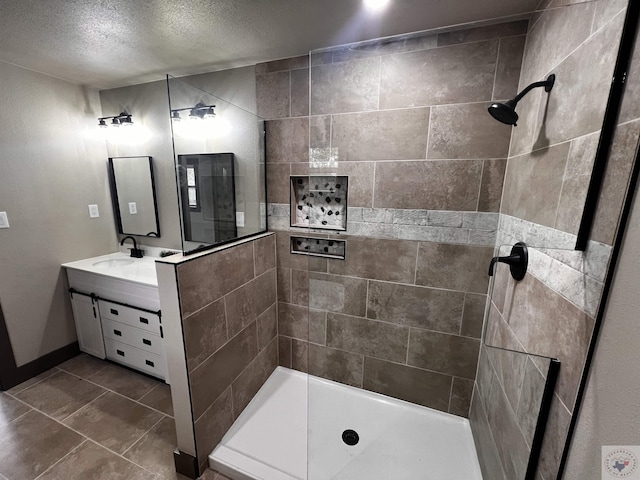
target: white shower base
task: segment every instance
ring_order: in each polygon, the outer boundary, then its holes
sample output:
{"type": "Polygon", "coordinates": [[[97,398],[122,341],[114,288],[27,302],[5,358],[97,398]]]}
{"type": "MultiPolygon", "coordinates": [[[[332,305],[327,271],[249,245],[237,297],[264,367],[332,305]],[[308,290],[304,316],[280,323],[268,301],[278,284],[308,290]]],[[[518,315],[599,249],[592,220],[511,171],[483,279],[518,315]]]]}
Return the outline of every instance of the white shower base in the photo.
{"type": "Polygon", "coordinates": [[[209,457],[210,467],[234,480],[331,480],[482,480],[480,469],[468,420],[459,417],[301,373],[279,366],[263,386],[209,457]],[[356,446],[347,446],[342,439],[342,432],[347,429],[355,430],[361,439],[356,446]]]}

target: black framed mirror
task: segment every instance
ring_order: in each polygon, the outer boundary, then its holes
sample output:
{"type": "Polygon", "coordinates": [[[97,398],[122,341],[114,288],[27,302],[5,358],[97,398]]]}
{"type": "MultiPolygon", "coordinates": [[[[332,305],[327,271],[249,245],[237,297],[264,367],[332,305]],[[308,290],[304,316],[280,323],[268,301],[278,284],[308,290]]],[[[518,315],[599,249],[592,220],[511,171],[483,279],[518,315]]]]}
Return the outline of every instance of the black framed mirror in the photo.
{"type": "Polygon", "coordinates": [[[117,223],[118,233],[125,235],[132,235],[160,237],[160,230],[153,167],[152,156],[140,156],[138,157],[109,157],[109,172],[111,191],[115,217],[117,223]]]}

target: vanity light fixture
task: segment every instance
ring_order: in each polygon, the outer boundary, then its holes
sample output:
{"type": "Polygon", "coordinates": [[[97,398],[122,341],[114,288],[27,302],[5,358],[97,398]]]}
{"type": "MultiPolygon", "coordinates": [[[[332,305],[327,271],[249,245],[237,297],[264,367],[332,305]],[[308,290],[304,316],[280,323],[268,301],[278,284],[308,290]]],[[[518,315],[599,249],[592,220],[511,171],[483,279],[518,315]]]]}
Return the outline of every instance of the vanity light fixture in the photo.
{"type": "Polygon", "coordinates": [[[101,128],[107,128],[108,124],[107,125],[106,120],[112,119],[110,125],[114,127],[125,126],[133,126],[132,115],[124,111],[118,115],[112,116],[100,117],[98,125],[101,128]]]}
{"type": "Polygon", "coordinates": [[[206,105],[202,102],[198,102],[194,107],[190,107],[178,109],[171,110],[171,117],[172,121],[176,122],[181,121],[180,112],[185,111],[189,111],[188,119],[193,120],[213,119],[216,115],[214,109],[215,105],[206,105]]]}

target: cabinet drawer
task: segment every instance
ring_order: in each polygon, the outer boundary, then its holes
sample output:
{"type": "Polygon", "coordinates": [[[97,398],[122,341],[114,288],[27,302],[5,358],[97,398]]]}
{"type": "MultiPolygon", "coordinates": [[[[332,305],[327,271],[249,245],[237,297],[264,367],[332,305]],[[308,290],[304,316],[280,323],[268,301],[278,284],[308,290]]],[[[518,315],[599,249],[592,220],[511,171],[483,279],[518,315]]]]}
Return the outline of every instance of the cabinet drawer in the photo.
{"type": "Polygon", "coordinates": [[[151,332],[157,335],[161,335],[161,331],[160,320],[157,314],[149,313],[144,311],[110,302],[103,300],[99,300],[99,305],[100,315],[103,320],[107,319],[122,323],[151,332]]]}
{"type": "Polygon", "coordinates": [[[165,355],[161,337],[150,332],[129,326],[129,325],[113,321],[105,318],[102,323],[102,329],[105,338],[110,338],[118,342],[124,343],[161,356],[165,355]]]}
{"type": "Polygon", "coordinates": [[[131,367],[162,379],[166,379],[166,366],[164,357],[148,352],[142,350],[120,342],[115,341],[110,338],[104,338],[106,354],[107,358],[131,367]]]}

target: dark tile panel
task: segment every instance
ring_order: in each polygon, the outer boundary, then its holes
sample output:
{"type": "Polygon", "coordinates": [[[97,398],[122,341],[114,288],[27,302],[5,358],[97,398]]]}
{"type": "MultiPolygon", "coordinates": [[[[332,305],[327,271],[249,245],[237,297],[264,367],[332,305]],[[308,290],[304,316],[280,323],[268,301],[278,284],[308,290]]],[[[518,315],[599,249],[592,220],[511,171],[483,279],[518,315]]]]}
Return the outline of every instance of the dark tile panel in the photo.
{"type": "Polygon", "coordinates": [[[363,278],[412,284],[414,281],[417,250],[417,242],[411,241],[380,239],[361,237],[348,237],[348,243],[346,261],[332,261],[329,265],[329,273],[363,278]]]}
{"type": "Polygon", "coordinates": [[[552,402],[541,452],[541,459],[538,467],[538,471],[545,479],[550,478],[556,478],[560,463],[571,419],[571,415],[562,404],[557,395],[554,395],[552,402]]]}
{"type": "Polygon", "coordinates": [[[292,339],[292,368],[299,371],[304,373],[308,373],[309,361],[309,343],[305,341],[301,341],[296,339],[292,339]]]}
{"type": "Polygon", "coordinates": [[[55,419],[61,421],[107,391],[86,381],[65,372],[60,372],[35,385],[17,394],[15,397],[55,419]]]}
{"type": "Polygon", "coordinates": [[[0,428],[0,474],[12,479],[30,479],[35,478],[83,442],[84,438],[70,429],[33,410],[11,423],[0,428]]]}
{"type": "Polygon", "coordinates": [[[319,345],[309,344],[308,349],[309,373],[316,376],[356,387],[363,387],[363,356],[359,354],[344,351],[325,347],[319,345]]]}
{"type": "Polygon", "coordinates": [[[510,22],[487,26],[470,28],[438,34],[438,46],[444,46],[470,42],[475,42],[518,35],[523,35],[527,33],[528,20],[522,20],[520,21],[510,22]]]}
{"type": "Polygon", "coordinates": [[[254,273],[256,277],[275,267],[276,265],[275,242],[275,235],[271,235],[259,239],[253,242],[254,248],[254,273]]]}
{"type": "Polygon", "coordinates": [[[107,366],[99,370],[94,374],[87,377],[88,380],[101,386],[137,401],[158,385],[158,381],[130,370],[115,365],[107,362],[107,366]]]}
{"type": "MultiPolygon", "coordinates": [[[[176,427],[173,419],[165,417],[128,450],[123,456],[150,472],[157,474],[161,478],[167,476],[170,478],[176,474],[176,468],[173,453],[177,446],[176,427]]],[[[79,476],[77,480],[84,480],[91,477],[83,477],[79,476]]],[[[109,476],[108,479],[120,479],[116,476],[109,476]]]]}
{"type": "Polygon", "coordinates": [[[309,66],[309,55],[301,55],[303,56],[293,57],[262,63],[256,65],[256,74],[262,74],[281,71],[308,68],[309,66]]]}
{"type": "Polygon", "coordinates": [[[640,133],[640,122],[639,120],[617,127],[608,161],[607,167],[591,234],[591,239],[610,245],[613,245],[623,203],[628,186],[628,181],[635,156],[635,150],[637,146],[637,140],[640,133]]]}
{"type": "Polygon", "coordinates": [[[1,427],[11,422],[32,409],[23,403],[16,400],[3,392],[0,392],[0,427],[1,427]]]}
{"type": "Polygon", "coordinates": [[[290,113],[292,117],[305,116],[309,114],[309,69],[304,69],[294,70],[290,72],[291,78],[291,111],[290,113]]]}
{"type": "Polygon", "coordinates": [[[500,208],[502,195],[505,171],[507,163],[507,159],[497,159],[493,160],[485,160],[483,163],[482,177],[477,211],[481,212],[499,212],[500,208]]]}
{"type": "Polygon", "coordinates": [[[280,302],[278,304],[278,334],[303,340],[307,340],[309,332],[309,308],[305,306],[294,305],[280,302]]]}
{"type": "Polygon", "coordinates": [[[410,365],[445,374],[470,379],[475,379],[480,342],[476,339],[445,334],[412,328],[410,333],[407,363],[410,365]]]}
{"type": "Polygon", "coordinates": [[[302,306],[309,306],[309,272],[305,270],[301,270],[291,269],[291,303],[302,306]]]}
{"type": "Polygon", "coordinates": [[[267,195],[268,203],[274,203],[287,204],[290,200],[290,180],[291,168],[289,163],[266,163],[267,187],[267,195]]]}
{"type": "Polygon", "coordinates": [[[256,75],[257,112],[259,116],[268,120],[290,117],[290,75],[288,71],[280,72],[256,75]]]}
{"type": "Polygon", "coordinates": [[[289,162],[308,162],[309,154],[309,119],[305,117],[286,119],[265,121],[266,133],[266,159],[268,163],[289,162]]]}
{"type": "Polygon", "coordinates": [[[487,295],[479,295],[468,293],[465,295],[464,308],[460,333],[461,335],[476,338],[481,338],[484,317],[484,313],[487,299],[487,295]]]}
{"type": "Polygon", "coordinates": [[[226,321],[224,299],[221,298],[195,313],[183,319],[184,339],[187,358],[187,364],[189,371],[196,367],[212,354],[226,343],[228,339],[226,321]]]}
{"type": "Polygon", "coordinates": [[[225,304],[227,323],[227,329],[229,337],[233,337],[244,328],[251,323],[268,308],[276,302],[276,274],[275,269],[272,269],[237,289],[225,296],[225,304]]]}
{"type": "Polygon", "coordinates": [[[471,380],[454,377],[449,408],[449,413],[467,418],[469,417],[469,413],[473,390],[474,385],[474,381],[471,380]]]}
{"type": "Polygon", "coordinates": [[[177,266],[179,291],[183,318],[193,313],[247,282],[253,278],[254,271],[253,262],[253,248],[252,241],[223,250],[212,253],[177,266]]]}
{"type": "Polygon", "coordinates": [[[319,65],[311,67],[311,115],[372,110],[378,108],[378,83],[380,63],[380,58],[369,58],[343,63],[319,65]]]}
{"type": "Polygon", "coordinates": [[[198,367],[190,373],[190,385],[194,418],[198,419],[248,365],[257,356],[257,339],[256,324],[252,323],[198,367]]]}
{"type": "Polygon", "coordinates": [[[366,312],[367,285],[367,281],[363,279],[324,274],[314,272],[310,272],[308,281],[309,295],[309,307],[313,309],[329,311],[364,317],[366,312]]]}
{"type": "Polygon", "coordinates": [[[493,438],[484,408],[477,388],[475,387],[469,415],[470,424],[482,474],[484,479],[501,480],[506,480],[504,474],[495,442],[493,438]]]}
{"type": "Polygon", "coordinates": [[[518,426],[514,413],[511,409],[499,383],[495,381],[492,385],[489,401],[486,406],[488,420],[507,479],[524,479],[530,453],[530,449],[527,445],[518,426]]]}
{"type": "Polygon", "coordinates": [[[507,158],[512,127],[492,120],[487,112],[487,103],[476,103],[472,104],[464,104],[432,107],[427,158],[432,159],[466,159],[489,158],[507,158]]]}
{"type": "Polygon", "coordinates": [[[227,386],[220,395],[215,400],[208,409],[195,423],[195,438],[199,464],[205,462],[208,456],[218,444],[224,435],[232,425],[234,420],[231,387],[227,386]]]}
{"type": "Polygon", "coordinates": [[[332,313],[327,314],[327,346],[382,359],[404,363],[407,355],[407,340],[409,333],[408,328],[362,318],[332,313]]]}
{"type": "Polygon", "coordinates": [[[236,379],[231,386],[233,401],[233,413],[234,419],[237,419],[244,409],[255,395],[278,365],[278,355],[277,340],[274,338],[236,379]]]}
{"type": "Polygon", "coordinates": [[[411,38],[403,37],[395,37],[383,39],[376,41],[371,41],[364,44],[351,44],[344,47],[335,49],[331,52],[333,63],[347,61],[374,56],[388,55],[394,53],[430,49],[436,47],[437,41],[437,35],[419,35],[411,38]]]}
{"type": "Polygon", "coordinates": [[[111,392],[108,392],[63,421],[64,424],[118,454],[122,454],[127,450],[158,422],[162,419],[163,415],[129,399],[111,392]]]}
{"type": "Polygon", "coordinates": [[[416,327],[448,333],[459,334],[465,293],[441,290],[383,282],[370,281],[369,285],[367,313],[368,318],[375,319],[410,327],[416,327]]]}
{"type": "Polygon", "coordinates": [[[445,48],[439,48],[414,52],[388,55],[382,58],[380,77],[380,108],[385,109],[485,101],[491,100],[498,48],[498,40],[479,42],[445,48]]]}
{"type": "Polygon", "coordinates": [[[277,299],[282,302],[291,303],[291,294],[292,296],[291,287],[291,268],[277,268],[277,299]]]}
{"type": "Polygon", "coordinates": [[[326,322],[327,313],[326,311],[310,310],[309,313],[309,342],[321,345],[326,345],[326,334],[327,320],[326,322]]]}
{"type": "Polygon", "coordinates": [[[424,159],[426,155],[427,141],[427,136],[429,128],[429,108],[414,108],[408,109],[334,115],[332,129],[332,148],[336,148],[340,161],[402,160],[409,159],[424,159]]]}
{"type": "Polygon", "coordinates": [[[489,264],[494,248],[462,245],[455,245],[421,242],[419,248],[417,266],[416,284],[433,287],[483,294],[487,292],[489,278],[487,274],[489,264]]]}
{"type": "Polygon", "coordinates": [[[258,349],[261,350],[277,336],[277,308],[276,304],[274,304],[266,310],[259,316],[258,316],[256,321],[257,325],[258,345],[258,349]]]}
{"type": "Polygon", "coordinates": [[[292,368],[292,339],[282,335],[278,335],[278,364],[283,367],[292,368]]]}
{"type": "Polygon", "coordinates": [[[444,161],[424,160],[426,161],[382,162],[376,165],[374,206],[378,208],[399,208],[441,210],[475,211],[478,204],[478,193],[482,175],[483,162],[479,160],[470,160],[464,161],[456,160],[444,161]]]}
{"type": "Polygon", "coordinates": [[[364,377],[363,388],[372,391],[442,411],[448,412],[452,381],[452,377],[407,366],[368,357],[365,357],[364,366],[364,377]]]}
{"type": "Polygon", "coordinates": [[[562,365],[559,375],[556,392],[566,405],[573,407],[595,321],[585,313],[531,275],[527,274],[524,279],[516,284],[514,289],[511,312],[508,318],[509,325],[522,344],[530,353],[559,359],[562,365]]]}
{"type": "Polygon", "coordinates": [[[500,39],[498,61],[492,98],[495,100],[507,100],[516,96],[518,92],[518,86],[525,44],[526,37],[525,35],[500,39]]]}
{"type": "MultiPolygon", "coordinates": [[[[518,424],[528,444],[532,445],[535,430],[539,416],[546,380],[545,376],[540,372],[531,358],[528,358],[526,364],[522,391],[517,409],[517,416],[518,424]]],[[[543,361],[548,365],[548,360],[543,361]]]]}

